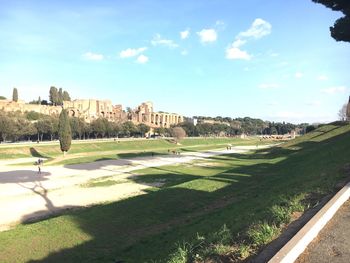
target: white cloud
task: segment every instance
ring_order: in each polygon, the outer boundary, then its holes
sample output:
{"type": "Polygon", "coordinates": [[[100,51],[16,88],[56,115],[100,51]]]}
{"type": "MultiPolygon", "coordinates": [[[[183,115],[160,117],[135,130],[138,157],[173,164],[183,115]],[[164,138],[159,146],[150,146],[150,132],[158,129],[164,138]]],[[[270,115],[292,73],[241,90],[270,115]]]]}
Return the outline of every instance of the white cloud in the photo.
{"type": "Polygon", "coordinates": [[[254,38],[254,39],[258,39],[271,33],[271,28],[272,28],[271,24],[264,20],[259,18],[258,18],[253,21],[253,22],[250,28],[246,31],[239,33],[236,37],[234,42],[226,48],[226,58],[229,59],[241,59],[250,60],[252,56],[246,51],[241,50],[240,47],[241,47],[246,44],[248,40],[254,38]]]}
{"type": "Polygon", "coordinates": [[[188,38],[190,34],[190,30],[188,29],[185,30],[180,32],[180,35],[181,39],[187,39],[188,38]]]}
{"type": "Polygon", "coordinates": [[[275,89],[281,87],[277,84],[273,83],[262,83],[264,84],[260,84],[259,87],[261,89],[275,89]]]}
{"type": "Polygon", "coordinates": [[[140,54],[146,50],[147,50],[147,47],[143,47],[135,49],[129,48],[120,52],[119,56],[122,58],[127,58],[136,56],[140,54]]]}
{"type": "Polygon", "coordinates": [[[338,86],[336,87],[332,87],[324,89],[322,89],[322,92],[329,94],[332,94],[343,93],[347,92],[348,89],[344,86],[338,86]]]}
{"type": "Polygon", "coordinates": [[[138,57],[136,61],[137,63],[144,64],[148,62],[149,60],[150,59],[146,56],[142,54],[139,56],[138,57]]]}
{"type": "Polygon", "coordinates": [[[247,42],[246,40],[238,39],[237,39],[232,43],[232,47],[237,47],[237,48],[243,45],[247,42]]]}
{"type": "Polygon", "coordinates": [[[152,41],[151,39],[151,44],[154,46],[160,45],[162,46],[166,46],[170,48],[176,48],[178,47],[178,43],[177,45],[173,40],[166,39],[164,39],[159,35],[161,34],[156,34],[153,39],[152,41]]]}
{"type": "Polygon", "coordinates": [[[105,57],[101,54],[99,54],[91,52],[87,52],[83,54],[82,57],[87,60],[98,61],[105,59],[103,58],[105,57]]]}
{"type": "Polygon", "coordinates": [[[317,80],[324,81],[328,80],[328,77],[324,75],[320,75],[316,78],[319,79],[317,80]]]}
{"type": "Polygon", "coordinates": [[[226,49],[226,58],[229,59],[233,60],[235,59],[250,60],[252,56],[245,51],[239,49],[239,48],[231,46],[226,49]]]}
{"type": "Polygon", "coordinates": [[[250,28],[246,31],[239,33],[238,37],[236,38],[253,38],[257,39],[270,34],[271,32],[272,27],[270,23],[260,18],[258,18],[254,20],[250,28]]]}
{"type": "Polygon", "coordinates": [[[200,41],[203,43],[214,42],[217,40],[217,31],[216,33],[215,29],[204,29],[198,32],[197,31],[197,35],[200,37],[200,41]]]}
{"type": "Polygon", "coordinates": [[[299,72],[296,72],[295,74],[295,78],[299,78],[298,79],[303,77],[303,73],[299,72]]]}

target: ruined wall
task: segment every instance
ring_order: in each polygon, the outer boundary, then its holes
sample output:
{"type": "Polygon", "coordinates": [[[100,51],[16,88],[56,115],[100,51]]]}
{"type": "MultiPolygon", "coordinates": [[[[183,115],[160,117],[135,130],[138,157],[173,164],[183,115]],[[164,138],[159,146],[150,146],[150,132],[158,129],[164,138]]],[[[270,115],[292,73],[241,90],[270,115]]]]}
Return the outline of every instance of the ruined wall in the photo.
{"type": "MultiPolygon", "coordinates": [[[[168,128],[172,125],[175,125],[184,121],[183,116],[174,113],[158,112],[153,111],[153,102],[144,102],[135,109],[128,113],[122,110],[122,105],[112,105],[111,100],[101,100],[88,99],[84,100],[64,101],[63,108],[67,110],[69,116],[83,118],[86,122],[90,122],[100,117],[106,118],[110,121],[119,122],[131,121],[136,124],[143,123],[153,128],[162,127],[168,128]]],[[[0,100],[0,109],[9,112],[19,111],[23,113],[32,111],[48,115],[60,114],[62,107],[58,106],[27,104],[23,101],[16,102],[7,100],[0,100]]]]}
{"type": "Polygon", "coordinates": [[[5,100],[0,100],[0,110],[2,110],[6,112],[13,112],[18,111],[22,113],[27,112],[33,111],[36,112],[43,114],[50,115],[59,115],[62,109],[62,107],[58,106],[42,105],[32,104],[27,104],[23,101],[13,102],[15,101],[5,100]]]}

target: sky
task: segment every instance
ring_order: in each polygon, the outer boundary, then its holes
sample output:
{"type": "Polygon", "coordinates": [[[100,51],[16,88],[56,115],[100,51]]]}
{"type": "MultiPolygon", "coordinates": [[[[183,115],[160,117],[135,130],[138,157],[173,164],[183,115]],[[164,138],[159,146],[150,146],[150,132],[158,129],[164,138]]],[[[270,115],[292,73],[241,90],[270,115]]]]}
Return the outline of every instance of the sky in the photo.
{"type": "Polygon", "coordinates": [[[308,0],[265,1],[261,0],[176,0],[138,0],[130,1],[114,0],[86,1],[0,0],[0,95],[11,98],[13,86],[19,90],[19,98],[28,101],[39,98],[47,99],[50,86],[61,87],[69,92],[73,99],[109,99],[114,103],[133,108],[145,101],[152,101],[156,111],[175,112],[189,117],[194,116],[254,117],[272,121],[285,121],[294,123],[309,122],[329,122],[337,119],[337,114],[342,105],[347,102],[350,92],[350,43],[338,42],[331,38],[329,28],[342,14],[308,0]]]}

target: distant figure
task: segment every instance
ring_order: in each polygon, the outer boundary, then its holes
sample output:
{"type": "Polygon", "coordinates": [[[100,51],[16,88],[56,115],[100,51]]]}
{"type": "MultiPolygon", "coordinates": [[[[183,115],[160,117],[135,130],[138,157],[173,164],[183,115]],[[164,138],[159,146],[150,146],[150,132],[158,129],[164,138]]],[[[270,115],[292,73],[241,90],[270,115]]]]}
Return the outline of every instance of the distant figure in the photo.
{"type": "Polygon", "coordinates": [[[43,160],[39,158],[37,162],[36,163],[38,166],[38,174],[41,174],[41,165],[43,164],[43,160]]]}
{"type": "Polygon", "coordinates": [[[152,158],[154,156],[154,152],[152,152],[151,154],[152,158]]]}

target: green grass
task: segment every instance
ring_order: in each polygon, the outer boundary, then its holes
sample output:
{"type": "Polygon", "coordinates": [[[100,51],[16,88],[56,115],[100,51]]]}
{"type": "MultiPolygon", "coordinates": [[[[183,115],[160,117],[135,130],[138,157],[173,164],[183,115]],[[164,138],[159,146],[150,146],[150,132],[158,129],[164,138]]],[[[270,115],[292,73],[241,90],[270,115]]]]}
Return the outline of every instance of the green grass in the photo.
{"type": "Polygon", "coordinates": [[[250,154],[234,154],[218,156],[188,164],[150,168],[136,171],[140,176],[130,176],[127,180],[142,184],[153,185],[160,182],[159,186],[153,186],[147,194],[137,196],[117,202],[95,206],[88,209],[72,212],[33,224],[21,225],[12,230],[0,233],[0,262],[25,262],[32,260],[55,262],[111,262],[119,260],[126,262],[184,262],[196,259],[218,261],[229,257],[241,260],[257,252],[261,246],[269,242],[278,235],[283,227],[290,222],[293,213],[300,212],[315,205],[322,196],[333,192],[337,183],[347,177],[349,172],[345,166],[350,164],[350,125],[327,125],[305,136],[275,148],[260,150],[250,154]]]}
{"type": "MultiPolygon", "coordinates": [[[[117,141],[101,141],[73,142],[70,151],[64,159],[58,143],[52,143],[48,145],[5,145],[0,147],[0,159],[10,159],[30,157],[48,158],[47,164],[60,165],[74,164],[90,162],[101,160],[127,158],[155,155],[168,154],[168,150],[191,151],[200,151],[226,147],[226,145],[230,143],[234,145],[255,145],[259,139],[219,138],[189,138],[181,141],[181,145],[177,145],[167,140],[161,139],[151,140],[117,141]]],[[[259,142],[259,144],[272,143],[271,142],[259,142]]]]}

